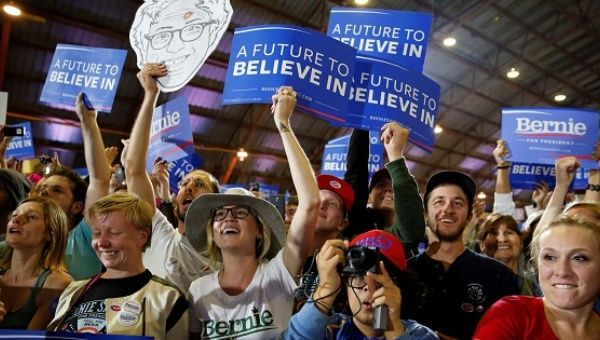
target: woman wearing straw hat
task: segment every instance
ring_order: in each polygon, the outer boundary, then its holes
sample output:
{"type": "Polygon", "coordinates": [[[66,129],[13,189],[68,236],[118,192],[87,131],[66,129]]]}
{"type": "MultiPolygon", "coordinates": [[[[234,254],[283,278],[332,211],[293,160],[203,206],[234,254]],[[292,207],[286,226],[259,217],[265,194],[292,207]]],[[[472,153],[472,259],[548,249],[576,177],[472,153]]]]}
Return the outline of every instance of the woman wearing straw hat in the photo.
{"type": "Polygon", "coordinates": [[[291,175],[298,194],[298,206],[286,238],[282,216],[272,204],[256,197],[246,190],[239,188],[230,189],[223,194],[205,194],[196,199],[188,210],[185,221],[190,241],[197,250],[205,252],[214,264],[220,263],[220,270],[194,281],[190,288],[191,319],[190,328],[192,338],[213,339],[231,338],[242,339],[266,339],[277,338],[286,327],[291,316],[293,296],[296,284],[293,276],[299,274],[302,265],[311,250],[319,204],[319,192],[310,163],[300,146],[288,123],[296,102],[294,89],[283,86],[273,98],[273,109],[274,119],[281,136],[290,167],[291,175]]]}

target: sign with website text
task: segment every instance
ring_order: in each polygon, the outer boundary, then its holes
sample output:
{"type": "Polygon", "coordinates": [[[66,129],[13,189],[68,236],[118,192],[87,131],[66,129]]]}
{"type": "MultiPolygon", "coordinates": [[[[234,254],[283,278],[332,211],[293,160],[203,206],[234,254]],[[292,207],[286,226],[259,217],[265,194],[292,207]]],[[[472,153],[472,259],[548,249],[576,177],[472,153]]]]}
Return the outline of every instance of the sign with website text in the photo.
{"type": "Polygon", "coordinates": [[[434,143],[434,128],[439,108],[440,86],[430,79],[418,73],[406,70],[384,60],[363,56],[358,56],[355,65],[355,73],[354,82],[350,95],[351,103],[348,110],[347,121],[345,125],[358,128],[372,130],[379,130],[385,123],[396,121],[410,130],[409,141],[428,152],[432,151],[434,143]]]}
{"type": "Polygon", "coordinates": [[[74,109],[76,96],[80,92],[86,93],[88,100],[87,106],[103,112],[110,112],[121,75],[127,52],[126,50],[111,49],[62,44],[58,44],[50,66],[40,99],[41,102],[49,106],[68,109],[74,109]]]}
{"type": "Polygon", "coordinates": [[[598,168],[598,163],[592,160],[593,148],[599,137],[599,113],[593,111],[568,108],[503,108],[502,113],[502,139],[509,144],[511,152],[510,160],[517,162],[543,164],[554,164],[555,160],[564,156],[575,156],[584,168],[598,168]]]}
{"type": "MultiPolygon", "coordinates": [[[[347,169],[347,154],[351,135],[335,138],[325,145],[324,150],[322,164],[320,174],[329,174],[343,179],[347,169]]],[[[370,144],[369,161],[368,165],[369,173],[369,178],[371,178],[375,172],[382,168],[383,168],[383,146],[380,142],[379,132],[375,131],[370,131],[369,134],[370,144]]]]}
{"type": "Polygon", "coordinates": [[[357,49],[361,54],[388,60],[402,67],[421,73],[423,68],[432,22],[432,15],[428,13],[374,9],[364,9],[340,7],[333,7],[330,13],[328,29],[328,35],[357,49]]]}
{"type": "Polygon", "coordinates": [[[9,144],[5,153],[5,159],[14,158],[20,160],[31,159],[36,157],[33,143],[32,128],[30,122],[22,122],[24,123],[9,125],[12,127],[22,128],[23,136],[16,136],[12,138],[9,144]]]}
{"type": "Polygon", "coordinates": [[[345,121],[345,116],[348,105],[348,94],[351,87],[356,50],[318,32],[301,27],[279,26],[255,26],[236,29],[233,40],[223,95],[223,105],[255,103],[272,103],[272,97],[281,85],[291,85],[297,93],[297,107],[301,110],[326,120],[339,123],[345,121]]]}
{"type": "MultiPolygon", "coordinates": [[[[551,189],[554,188],[556,180],[555,173],[555,165],[521,163],[513,162],[510,169],[510,176],[509,174],[510,184],[512,189],[523,189],[530,190],[534,188],[537,183],[541,182],[545,182],[551,189]]],[[[571,188],[578,190],[586,188],[589,175],[589,172],[582,168],[578,168],[571,188]]]]}

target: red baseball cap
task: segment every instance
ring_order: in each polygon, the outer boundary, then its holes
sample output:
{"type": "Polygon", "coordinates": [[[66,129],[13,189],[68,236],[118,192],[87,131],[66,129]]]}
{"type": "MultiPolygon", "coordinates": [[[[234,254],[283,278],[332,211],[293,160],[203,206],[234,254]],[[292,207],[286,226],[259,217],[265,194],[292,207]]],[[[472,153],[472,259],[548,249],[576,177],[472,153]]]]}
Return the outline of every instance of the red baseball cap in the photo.
{"type": "Polygon", "coordinates": [[[375,229],[358,235],[350,242],[349,246],[360,245],[366,247],[374,247],[379,248],[379,252],[383,255],[393,264],[398,268],[405,271],[408,268],[403,245],[397,237],[390,233],[382,230],[375,229]]]}
{"type": "Polygon", "coordinates": [[[350,211],[354,202],[355,197],[354,192],[352,188],[348,183],[341,179],[335,176],[324,174],[320,174],[322,175],[317,176],[317,182],[319,189],[332,191],[338,195],[341,199],[344,204],[346,211],[350,211]]]}

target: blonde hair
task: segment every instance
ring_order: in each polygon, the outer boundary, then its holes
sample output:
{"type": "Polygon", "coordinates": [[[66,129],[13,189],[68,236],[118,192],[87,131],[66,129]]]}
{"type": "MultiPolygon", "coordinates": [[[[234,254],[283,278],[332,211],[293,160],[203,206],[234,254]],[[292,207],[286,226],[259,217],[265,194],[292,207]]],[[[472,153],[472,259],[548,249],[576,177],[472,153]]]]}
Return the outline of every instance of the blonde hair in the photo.
{"type": "MultiPolygon", "coordinates": [[[[251,208],[249,216],[254,216],[261,238],[256,240],[255,249],[255,253],[257,254],[257,258],[259,262],[266,258],[272,242],[271,238],[270,227],[266,224],[262,218],[255,210],[251,208]]],[[[207,229],[206,235],[207,239],[206,244],[206,249],[201,253],[205,256],[209,258],[210,264],[214,267],[216,267],[217,263],[222,262],[222,255],[220,250],[214,241],[213,226],[214,222],[214,218],[211,213],[211,217],[206,227],[207,229]]]]}
{"type": "MultiPolygon", "coordinates": [[[[69,229],[69,219],[61,207],[54,200],[41,196],[24,199],[19,205],[20,206],[25,203],[32,202],[40,204],[42,208],[45,227],[50,239],[45,242],[40,255],[39,266],[45,269],[49,269],[53,271],[66,271],[65,264],[65,249],[67,244],[69,229]]],[[[13,253],[13,248],[7,246],[4,251],[0,254],[0,267],[9,269],[13,253]]]]}
{"type": "Polygon", "coordinates": [[[573,217],[566,215],[560,215],[546,226],[541,226],[539,232],[534,235],[531,245],[531,257],[536,265],[539,265],[540,241],[542,235],[546,232],[558,226],[579,227],[591,231],[595,237],[599,250],[600,248],[600,223],[584,219],[580,217],[573,217]]]}
{"type": "Polygon", "coordinates": [[[567,205],[563,210],[563,214],[567,213],[569,210],[578,208],[582,208],[587,210],[591,212],[596,221],[600,221],[600,203],[596,202],[582,201],[575,201],[577,202],[572,202],[567,205]]]}
{"type": "Polygon", "coordinates": [[[92,204],[88,209],[88,219],[91,220],[102,218],[107,216],[114,211],[122,211],[124,214],[127,221],[135,226],[140,230],[147,231],[148,233],[148,239],[141,249],[144,250],[151,244],[153,210],[150,204],[140,199],[139,197],[129,193],[123,193],[119,192],[106,196],[92,204]]]}

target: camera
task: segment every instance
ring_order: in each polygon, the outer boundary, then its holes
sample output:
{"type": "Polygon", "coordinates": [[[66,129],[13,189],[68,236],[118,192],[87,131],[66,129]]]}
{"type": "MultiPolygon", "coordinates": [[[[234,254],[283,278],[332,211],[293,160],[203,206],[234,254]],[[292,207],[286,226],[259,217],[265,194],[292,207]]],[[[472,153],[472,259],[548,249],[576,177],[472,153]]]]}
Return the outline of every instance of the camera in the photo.
{"type": "Polygon", "coordinates": [[[351,246],[346,253],[346,262],[342,270],[342,274],[348,274],[346,275],[357,274],[364,275],[368,272],[377,273],[379,272],[379,268],[380,256],[379,249],[375,247],[367,247],[358,245],[356,246],[351,246]]]}
{"type": "MultiPolygon", "coordinates": [[[[357,245],[349,247],[346,253],[346,263],[342,270],[342,275],[366,275],[367,272],[380,273],[379,264],[381,260],[379,248],[375,247],[368,247],[357,245]]],[[[384,331],[387,329],[388,321],[388,309],[387,305],[378,305],[373,311],[373,317],[372,328],[377,331],[384,331]]]]}

